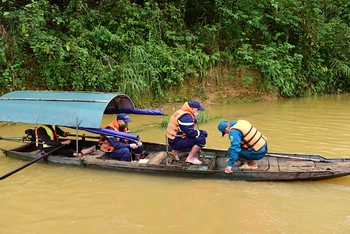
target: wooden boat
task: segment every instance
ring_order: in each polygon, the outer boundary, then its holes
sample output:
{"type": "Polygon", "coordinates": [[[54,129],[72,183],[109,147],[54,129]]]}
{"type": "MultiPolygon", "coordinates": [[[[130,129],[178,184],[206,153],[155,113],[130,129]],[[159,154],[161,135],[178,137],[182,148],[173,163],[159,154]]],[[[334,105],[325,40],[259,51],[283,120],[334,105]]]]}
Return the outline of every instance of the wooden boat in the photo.
{"type": "MultiPolygon", "coordinates": [[[[254,170],[242,170],[238,167],[233,167],[233,174],[228,174],[224,173],[228,158],[227,151],[222,149],[204,148],[198,158],[204,163],[201,165],[192,165],[185,162],[186,154],[181,152],[179,161],[175,161],[168,153],[166,145],[162,143],[144,143],[145,147],[144,159],[137,162],[124,162],[112,159],[108,159],[102,152],[98,150],[91,154],[87,155],[82,158],[71,158],[60,156],[48,156],[47,163],[106,169],[138,172],[157,173],[161,175],[169,174],[168,175],[210,179],[244,180],[247,181],[286,181],[309,180],[317,180],[328,179],[350,175],[350,158],[337,158],[329,159],[315,155],[307,155],[272,153],[258,161],[259,165],[258,169],[254,170]]],[[[33,144],[29,143],[15,149],[9,150],[5,150],[4,154],[9,157],[25,160],[33,160],[39,157],[40,153],[33,144]]],[[[81,145],[88,147],[97,143],[93,141],[81,141],[81,145]]]]}
{"type": "MultiPolygon", "coordinates": [[[[243,170],[238,167],[233,167],[233,174],[224,173],[228,158],[227,149],[204,148],[198,157],[202,161],[202,165],[192,165],[185,162],[186,153],[180,154],[180,161],[174,161],[170,154],[171,148],[164,143],[144,142],[145,148],[142,161],[134,162],[124,162],[108,158],[102,152],[98,150],[81,158],[70,158],[62,156],[50,156],[44,157],[35,146],[32,136],[28,135],[23,137],[24,141],[22,146],[9,150],[2,149],[6,156],[34,162],[39,161],[54,164],[99,168],[111,170],[152,173],[157,174],[212,179],[242,180],[249,181],[287,181],[328,179],[350,175],[350,158],[335,158],[329,159],[316,155],[289,154],[283,153],[268,153],[263,159],[258,161],[259,167],[255,170],[243,170]],[[25,143],[26,139],[32,142],[25,143]]],[[[79,135],[79,129],[93,133],[100,133],[100,127],[103,114],[126,113],[149,114],[162,114],[162,111],[150,110],[141,110],[135,109],[131,99],[123,94],[89,93],[63,92],[43,92],[27,91],[25,92],[13,92],[0,97],[0,104],[2,111],[0,115],[0,121],[40,124],[50,124],[76,128],[76,142],[83,147],[89,147],[97,144],[97,140],[85,140],[90,136],[79,135]]],[[[135,139],[136,134],[127,134],[130,139],[135,139]]],[[[124,136],[115,135],[113,136],[126,137],[124,136]]]]}

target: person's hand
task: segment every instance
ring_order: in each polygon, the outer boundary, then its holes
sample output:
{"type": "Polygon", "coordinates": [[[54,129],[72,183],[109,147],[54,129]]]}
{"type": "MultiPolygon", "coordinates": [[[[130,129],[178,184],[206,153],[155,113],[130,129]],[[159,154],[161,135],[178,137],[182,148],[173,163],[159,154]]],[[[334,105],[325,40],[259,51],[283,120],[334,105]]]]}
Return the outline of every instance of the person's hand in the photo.
{"type": "Polygon", "coordinates": [[[206,137],[208,136],[208,132],[204,130],[201,130],[202,134],[206,137]]]}
{"type": "Polygon", "coordinates": [[[138,147],[142,146],[143,143],[140,141],[137,142],[138,147]]]}
{"type": "Polygon", "coordinates": [[[64,140],[66,141],[61,141],[61,144],[66,145],[70,144],[71,142],[71,140],[64,140]]]}
{"type": "Polygon", "coordinates": [[[130,144],[130,148],[133,149],[137,149],[138,147],[138,145],[134,143],[132,144],[130,144]]]}
{"type": "Polygon", "coordinates": [[[225,173],[230,174],[232,174],[233,173],[232,168],[232,166],[227,166],[225,169],[225,173]]]}

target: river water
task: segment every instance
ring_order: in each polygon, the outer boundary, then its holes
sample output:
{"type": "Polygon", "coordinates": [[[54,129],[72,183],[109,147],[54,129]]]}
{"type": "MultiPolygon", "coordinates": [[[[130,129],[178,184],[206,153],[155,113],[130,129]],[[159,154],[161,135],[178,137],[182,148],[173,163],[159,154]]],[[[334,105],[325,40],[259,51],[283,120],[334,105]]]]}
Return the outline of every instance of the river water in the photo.
{"type": "MultiPolygon", "coordinates": [[[[310,182],[254,182],[190,179],[131,173],[48,165],[36,163],[0,182],[0,233],[34,233],[38,234],[57,233],[175,233],[198,233],[202,234],[225,233],[350,233],[350,177],[310,182]]],[[[350,95],[338,95],[317,98],[295,99],[225,106],[204,106],[209,115],[213,120],[199,127],[209,132],[207,147],[227,148],[229,143],[226,137],[222,138],[216,126],[221,119],[233,120],[242,119],[248,120],[268,138],[270,152],[317,154],[327,157],[350,157],[350,95]]],[[[128,125],[145,141],[165,142],[164,130],[157,126],[162,117],[129,115],[133,121],[128,125]]],[[[0,175],[5,174],[25,164],[26,162],[5,157],[0,152],[0,175]]],[[[25,129],[34,125],[13,124],[0,127],[0,136],[23,136],[25,129]]],[[[19,144],[1,140],[0,148],[11,148],[19,144]]],[[[113,116],[104,116],[103,125],[112,120],[113,116]]],[[[168,114],[172,114],[173,110],[164,110],[168,114]]]]}

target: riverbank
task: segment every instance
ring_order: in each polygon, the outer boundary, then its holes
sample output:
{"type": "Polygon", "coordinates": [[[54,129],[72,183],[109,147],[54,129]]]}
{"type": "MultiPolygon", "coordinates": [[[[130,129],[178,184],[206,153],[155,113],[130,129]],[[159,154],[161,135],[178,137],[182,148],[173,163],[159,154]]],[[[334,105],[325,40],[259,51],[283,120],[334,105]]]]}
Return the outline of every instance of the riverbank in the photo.
{"type": "MultiPolygon", "coordinates": [[[[208,76],[204,79],[194,78],[185,82],[181,87],[169,87],[167,90],[168,94],[166,103],[154,106],[162,110],[174,109],[174,107],[178,108],[181,103],[192,100],[199,100],[204,106],[213,105],[220,105],[240,103],[247,103],[276,100],[279,98],[277,93],[270,92],[261,88],[257,81],[260,74],[256,71],[244,69],[236,70],[238,69],[219,68],[208,70],[208,76]]],[[[153,106],[151,102],[149,106],[153,106]]]]}

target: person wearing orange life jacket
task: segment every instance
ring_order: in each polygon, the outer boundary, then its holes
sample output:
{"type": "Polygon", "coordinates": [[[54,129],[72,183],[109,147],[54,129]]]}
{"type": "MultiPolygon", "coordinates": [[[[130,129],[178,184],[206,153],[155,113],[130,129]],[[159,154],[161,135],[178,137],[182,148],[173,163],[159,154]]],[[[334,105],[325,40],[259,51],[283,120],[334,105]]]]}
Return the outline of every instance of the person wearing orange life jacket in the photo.
{"type": "MultiPolygon", "coordinates": [[[[131,154],[134,153],[135,155],[135,159],[139,160],[144,147],[141,141],[136,142],[125,139],[113,137],[107,137],[103,136],[100,140],[100,150],[104,152],[107,156],[111,158],[116,159],[123,161],[132,161],[131,154]]],[[[128,124],[131,120],[126,113],[119,113],[116,117],[112,122],[105,127],[106,128],[113,129],[120,132],[129,133],[128,124]]]]}
{"type": "Polygon", "coordinates": [[[59,149],[52,154],[55,155],[61,155],[69,157],[73,157],[80,156],[91,153],[95,150],[95,146],[90,147],[85,149],[77,148],[81,155],[79,155],[73,151],[77,149],[75,143],[70,140],[60,141],[57,136],[61,136],[65,137],[71,135],[70,132],[65,132],[57,126],[53,125],[42,125],[37,127],[36,127],[35,131],[36,135],[36,146],[41,150],[45,152],[49,152],[62,145],[67,145],[64,147],[59,149]]]}
{"type": "Polygon", "coordinates": [[[204,130],[197,130],[193,127],[197,122],[195,117],[199,111],[205,111],[198,101],[185,102],[182,107],[173,114],[170,119],[166,132],[167,139],[169,144],[173,149],[172,153],[177,161],[179,158],[179,153],[185,150],[191,148],[188,157],[186,158],[186,162],[197,165],[202,164],[200,160],[195,157],[196,155],[206,143],[206,138],[209,134],[204,130]]]}
{"type": "Polygon", "coordinates": [[[230,146],[228,152],[230,158],[226,167],[225,170],[226,173],[232,173],[232,165],[238,166],[242,169],[258,169],[258,164],[253,160],[259,160],[263,158],[268,150],[267,147],[267,139],[254,127],[246,120],[238,120],[237,122],[233,121],[222,120],[218,126],[218,130],[222,133],[222,137],[227,133],[229,134],[230,146]],[[240,164],[245,163],[242,165],[240,164]]]}

